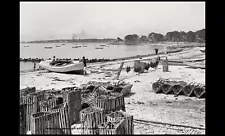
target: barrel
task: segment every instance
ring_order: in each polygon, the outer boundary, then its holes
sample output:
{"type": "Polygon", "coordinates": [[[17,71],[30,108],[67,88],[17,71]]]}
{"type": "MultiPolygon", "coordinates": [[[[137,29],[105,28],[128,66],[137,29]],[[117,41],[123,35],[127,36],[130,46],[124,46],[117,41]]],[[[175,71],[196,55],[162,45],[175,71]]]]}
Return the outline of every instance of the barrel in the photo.
{"type": "Polygon", "coordinates": [[[167,56],[163,63],[163,72],[168,72],[169,71],[168,62],[168,61],[167,56]]]}

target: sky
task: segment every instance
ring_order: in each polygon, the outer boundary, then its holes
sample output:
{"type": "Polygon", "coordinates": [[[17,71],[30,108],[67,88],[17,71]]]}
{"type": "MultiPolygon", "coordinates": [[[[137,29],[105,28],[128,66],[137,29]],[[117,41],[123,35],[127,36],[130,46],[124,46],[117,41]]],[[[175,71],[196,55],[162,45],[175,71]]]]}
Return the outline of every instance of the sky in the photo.
{"type": "Polygon", "coordinates": [[[205,28],[205,2],[20,2],[20,41],[42,40],[59,39],[85,38],[114,38],[121,37],[122,39],[128,34],[147,35],[152,32],[160,33],[164,35],[170,31],[196,31],[205,28]]]}

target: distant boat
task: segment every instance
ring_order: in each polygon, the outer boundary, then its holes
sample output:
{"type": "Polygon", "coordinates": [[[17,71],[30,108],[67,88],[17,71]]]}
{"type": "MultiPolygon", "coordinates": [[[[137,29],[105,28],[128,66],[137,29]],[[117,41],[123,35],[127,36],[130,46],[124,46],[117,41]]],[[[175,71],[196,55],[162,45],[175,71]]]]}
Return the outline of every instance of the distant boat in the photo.
{"type": "Polygon", "coordinates": [[[99,45],[102,46],[107,46],[105,45],[99,45]]]}
{"type": "Polygon", "coordinates": [[[63,43],[60,45],[65,45],[65,43],[63,43]]]}
{"type": "Polygon", "coordinates": [[[78,48],[78,46],[74,46],[71,48],[78,48]]]}
{"type": "Polygon", "coordinates": [[[84,46],[82,47],[86,47],[88,46],[84,46]]]}
{"type": "Polygon", "coordinates": [[[26,47],[30,47],[28,46],[23,46],[26,47]]]}
{"type": "Polygon", "coordinates": [[[61,46],[57,46],[55,47],[59,47],[61,46]]]}
{"type": "Polygon", "coordinates": [[[52,61],[50,60],[44,60],[46,61],[41,61],[39,64],[40,67],[47,70],[52,72],[63,73],[74,73],[79,72],[79,73],[83,71],[84,66],[83,62],[75,61],[56,61],[54,65],[51,64],[52,61]]]}
{"type": "Polygon", "coordinates": [[[52,49],[52,47],[45,47],[45,49],[52,49]]]}
{"type": "Polygon", "coordinates": [[[204,53],[205,53],[205,50],[199,50],[204,53]]]}
{"type": "Polygon", "coordinates": [[[102,49],[104,48],[97,47],[94,49],[102,49]]]}

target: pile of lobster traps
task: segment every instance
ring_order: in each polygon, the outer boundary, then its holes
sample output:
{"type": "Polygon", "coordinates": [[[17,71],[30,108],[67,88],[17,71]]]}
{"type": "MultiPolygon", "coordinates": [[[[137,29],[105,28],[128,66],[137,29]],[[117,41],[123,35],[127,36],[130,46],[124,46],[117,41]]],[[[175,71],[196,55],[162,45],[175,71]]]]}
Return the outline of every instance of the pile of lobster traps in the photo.
{"type": "Polygon", "coordinates": [[[176,96],[180,95],[184,95],[190,97],[205,98],[206,91],[205,90],[205,85],[198,83],[192,83],[194,82],[189,83],[182,81],[177,81],[166,79],[161,78],[152,84],[152,88],[155,93],[173,94],[176,96]]]}

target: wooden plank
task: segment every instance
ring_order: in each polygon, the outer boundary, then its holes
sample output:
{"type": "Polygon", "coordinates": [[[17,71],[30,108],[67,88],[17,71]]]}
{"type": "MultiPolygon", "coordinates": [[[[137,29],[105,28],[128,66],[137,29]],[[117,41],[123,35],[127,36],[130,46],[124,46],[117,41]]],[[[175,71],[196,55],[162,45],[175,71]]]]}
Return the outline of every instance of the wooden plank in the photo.
{"type": "Polygon", "coordinates": [[[122,70],[122,68],[124,64],[124,62],[122,62],[119,68],[116,79],[118,80],[121,72],[122,70]]]}

